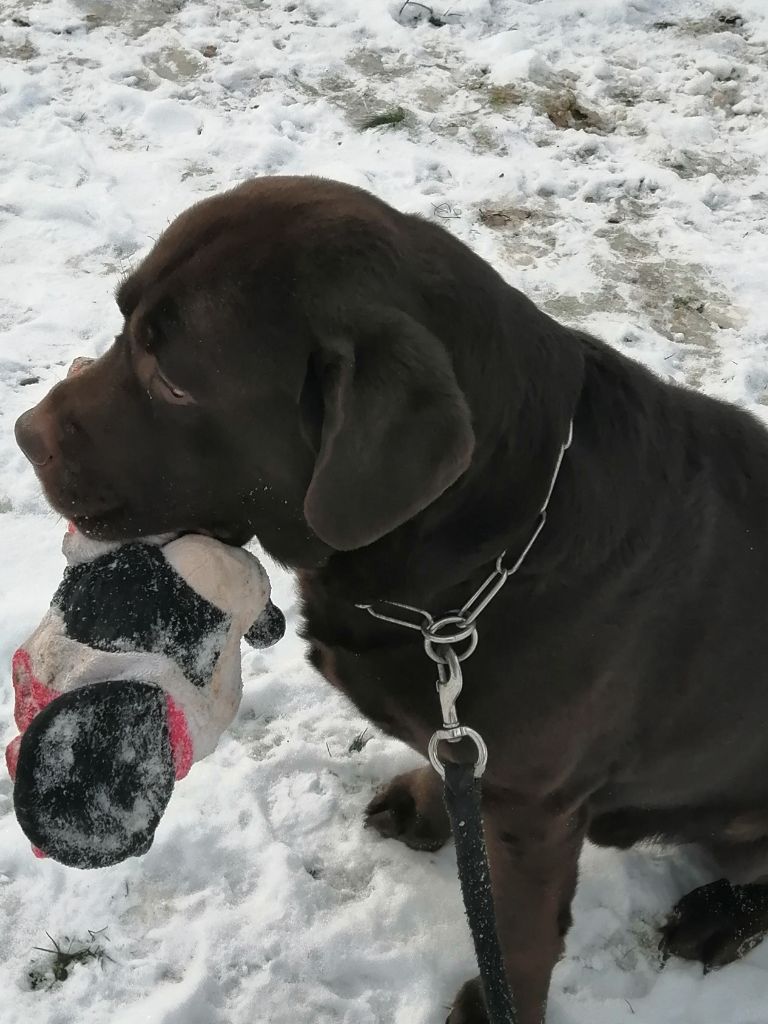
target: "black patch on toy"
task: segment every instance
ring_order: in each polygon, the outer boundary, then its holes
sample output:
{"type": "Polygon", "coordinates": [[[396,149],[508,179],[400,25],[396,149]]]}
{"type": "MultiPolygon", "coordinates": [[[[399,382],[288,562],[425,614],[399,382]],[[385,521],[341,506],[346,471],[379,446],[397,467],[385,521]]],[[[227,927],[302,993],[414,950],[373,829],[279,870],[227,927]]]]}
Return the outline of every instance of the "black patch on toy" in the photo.
{"type": "Polygon", "coordinates": [[[50,703],[36,716],[22,737],[14,790],[15,811],[22,830],[34,845],[64,865],[81,868],[105,867],[147,851],[174,789],[175,772],[167,725],[165,694],[159,688],[136,682],[109,681],[92,684],[65,694],[50,703]]]}
{"type": "Polygon", "coordinates": [[[88,562],[67,568],[52,603],[63,615],[67,634],[77,641],[103,651],[138,651],[163,654],[176,661],[193,684],[199,687],[207,686],[222,648],[230,622],[229,616],[203,598],[170,566],[158,546],[133,542],[88,562]]]}
{"type": "Polygon", "coordinates": [[[284,636],[286,629],[286,621],[283,613],[270,599],[259,617],[253,624],[245,635],[245,639],[249,645],[257,649],[262,649],[270,647],[276,643],[284,636]]]}

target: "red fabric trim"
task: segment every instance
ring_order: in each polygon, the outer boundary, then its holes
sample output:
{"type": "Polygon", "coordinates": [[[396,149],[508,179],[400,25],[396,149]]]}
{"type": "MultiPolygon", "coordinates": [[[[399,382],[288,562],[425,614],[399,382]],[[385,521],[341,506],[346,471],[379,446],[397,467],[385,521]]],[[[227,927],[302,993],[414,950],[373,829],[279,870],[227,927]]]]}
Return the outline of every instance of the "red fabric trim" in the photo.
{"type": "Polygon", "coordinates": [[[37,714],[61,694],[42,683],[34,673],[29,653],[21,647],[14,653],[12,663],[12,676],[15,695],[14,717],[19,730],[23,733],[37,714]]]}
{"type": "Polygon", "coordinates": [[[188,774],[193,762],[193,746],[186,719],[183,710],[175,703],[170,695],[166,695],[169,737],[171,745],[175,769],[176,780],[180,780],[188,774]]]}
{"type": "Polygon", "coordinates": [[[15,782],[21,740],[21,736],[17,736],[6,746],[5,756],[7,768],[11,779],[15,782]]]}
{"type": "Polygon", "coordinates": [[[20,735],[14,738],[6,748],[5,755],[6,763],[10,777],[15,781],[21,737],[38,713],[61,694],[41,682],[34,673],[30,657],[27,651],[21,648],[14,653],[12,661],[12,675],[15,697],[14,716],[20,735]]]}

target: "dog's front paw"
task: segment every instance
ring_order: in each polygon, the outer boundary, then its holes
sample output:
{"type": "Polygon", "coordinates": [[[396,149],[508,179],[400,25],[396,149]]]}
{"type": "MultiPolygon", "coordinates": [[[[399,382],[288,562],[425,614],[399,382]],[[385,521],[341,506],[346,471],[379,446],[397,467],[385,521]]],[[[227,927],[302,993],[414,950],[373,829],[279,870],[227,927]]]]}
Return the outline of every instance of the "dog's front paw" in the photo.
{"type": "Polygon", "coordinates": [[[450,837],[450,823],[443,803],[441,779],[430,767],[425,767],[396,777],[375,796],[366,809],[366,827],[374,829],[386,838],[395,838],[416,850],[433,851],[440,849],[450,837]]]}
{"type": "Polygon", "coordinates": [[[462,987],[457,995],[450,1013],[445,1024],[489,1024],[485,1001],[479,976],[469,981],[462,987]]]}
{"type": "Polygon", "coordinates": [[[724,966],[743,956],[763,939],[768,931],[768,885],[733,885],[723,879],[692,891],[677,904],[662,931],[660,950],[665,957],[672,955],[702,962],[706,971],[724,966]]]}

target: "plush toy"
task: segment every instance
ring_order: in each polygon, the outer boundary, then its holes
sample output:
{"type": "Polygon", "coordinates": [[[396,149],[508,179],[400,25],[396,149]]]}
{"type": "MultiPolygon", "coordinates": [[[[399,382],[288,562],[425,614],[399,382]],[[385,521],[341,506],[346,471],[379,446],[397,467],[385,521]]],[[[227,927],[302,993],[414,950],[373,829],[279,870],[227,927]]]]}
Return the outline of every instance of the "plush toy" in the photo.
{"type": "Polygon", "coordinates": [[[198,534],[118,545],[94,542],[71,528],[62,546],[69,565],[47,613],[31,637],[14,655],[15,718],[20,734],[7,746],[6,759],[14,785],[14,803],[18,821],[39,856],[49,856],[71,867],[103,867],[148,850],[175,785],[196,761],[209,755],[236,714],[242,692],[240,644],[243,635],[253,647],[268,647],[284,634],[285,618],[271,602],[269,580],[259,561],[250,553],[198,534]]]}

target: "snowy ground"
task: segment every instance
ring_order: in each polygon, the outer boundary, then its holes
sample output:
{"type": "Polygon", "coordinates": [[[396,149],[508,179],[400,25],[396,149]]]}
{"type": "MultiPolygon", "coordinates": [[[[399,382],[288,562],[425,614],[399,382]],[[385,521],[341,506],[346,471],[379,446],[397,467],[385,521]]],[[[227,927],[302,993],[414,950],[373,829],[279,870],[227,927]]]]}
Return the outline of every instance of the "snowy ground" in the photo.
{"type": "MultiPolygon", "coordinates": [[[[460,0],[432,26],[419,6],[372,0],[36,0],[0,0],[0,611],[0,745],[12,734],[9,654],[39,620],[63,567],[58,550],[64,525],[45,509],[32,473],[12,445],[13,419],[61,377],[72,356],[103,351],[119,324],[112,289],[170,218],[193,201],[253,174],[312,172],[359,183],[404,209],[438,218],[556,316],[594,330],[665,374],[765,413],[768,400],[766,268],[768,264],[768,3],[743,0],[734,9],[699,0],[460,0]],[[364,120],[402,108],[399,124],[363,130],[364,120]]],[[[414,754],[375,733],[361,752],[349,748],[366,723],[305,665],[301,643],[291,634],[274,653],[245,655],[246,693],[238,720],[217,751],[180,784],[148,856],[111,869],[86,874],[35,860],[12,815],[10,780],[0,775],[0,1015],[4,1024],[253,1024],[440,1024],[456,988],[474,970],[455,880],[453,851],[421,855],[363,832],[359,821],[372,787],[415,762],[414,754]],[[51,956],[32,950],[69,937],[90,942],[108,956],[74,966],[64,982],[52,985],[51,956]]],[[[567,956],[556,972],[549,1020],[558,1024],[764,1024],[768,1018],[768,945],[727,970],[704,977],[695,965],[657,963],[655,929],[676,897],[708,877],[704,864],[655,850],[619,854],[586,851],[567,956]]],[[[277,598],[296,625],[292,581],[274,569],[277,598]]]]}

